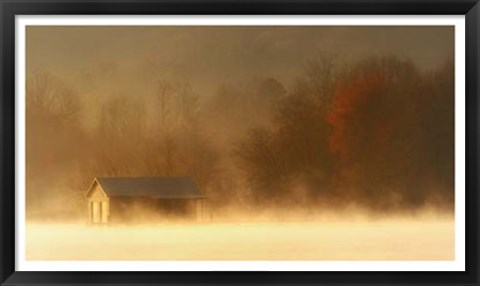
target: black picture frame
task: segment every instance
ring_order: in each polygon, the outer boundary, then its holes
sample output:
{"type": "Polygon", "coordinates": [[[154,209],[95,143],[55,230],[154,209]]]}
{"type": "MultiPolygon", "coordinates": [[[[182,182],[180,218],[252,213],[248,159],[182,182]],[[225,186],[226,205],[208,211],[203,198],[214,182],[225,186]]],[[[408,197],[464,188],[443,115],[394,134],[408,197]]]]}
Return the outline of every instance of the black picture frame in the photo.
{"type": "Polygon", "coordinates": [[[1,65],[0,78],[1,89],[0,104],[1,108],[0,151],[1,166],[0,179],[1,188],[0,197],[1,206],[0,215],[0,285],[66,285],[70,284],[83,285],[117,284],[128,285],[180,285],[191,284],[206,285],[217,284],[221,285],[248,284],[252,285],[267,284],[298,285],[302,284],[331,285],[375,284],[380,285],[479,285],[479,253],[478,226],[479,220],[478,171],[479,147],[478,142],[479,100],[480,3],[476,0],[282,0],[180,0],[105,0],[101,1],[85,0],[0,0],[1,26],[0,46],[1,50],[1,65]],[[15,15],[113,15],[181,14],[186,15],[196,14],[223,15],[244,14],[261,15],[281,14],[296,15],[316,14],[419,15],[465,15],[466,19],[466,196],[466,271],[454,272],[267,272],[260,271],[256,272],[23,272],[15,270],[15,93],[15,15]]]}

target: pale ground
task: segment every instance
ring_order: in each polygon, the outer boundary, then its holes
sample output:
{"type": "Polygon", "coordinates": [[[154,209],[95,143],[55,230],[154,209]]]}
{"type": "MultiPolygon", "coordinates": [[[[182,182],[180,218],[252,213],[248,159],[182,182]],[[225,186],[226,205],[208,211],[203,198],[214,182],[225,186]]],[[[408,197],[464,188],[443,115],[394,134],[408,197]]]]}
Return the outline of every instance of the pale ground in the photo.
{"type": "Polygon", "coordinates": [[[80,224],[27,224],[26,233],[26,248],[27,260],[450,260],[454,259],[454,219],[431,219],[429,220],[381,220],[344,222],[336,222],[239,223],[165,224],[142,226],[93,227],[80,224]]]}

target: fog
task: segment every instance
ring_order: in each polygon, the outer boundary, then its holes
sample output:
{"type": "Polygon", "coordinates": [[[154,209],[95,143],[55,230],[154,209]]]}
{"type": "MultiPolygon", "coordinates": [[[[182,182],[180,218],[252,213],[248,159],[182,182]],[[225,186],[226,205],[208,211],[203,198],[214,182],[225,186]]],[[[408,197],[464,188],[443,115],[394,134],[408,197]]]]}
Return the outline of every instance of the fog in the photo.
{"type": "Polygon", "coordinates": [[[27,256],[32,259],[328,259],[451,259],[453,255],[454,171],[454,27],[346,27],[27,27],[26,171],[27,256]],[[207,199],[202,222],[157,220],[141,209],[131,214],[143,218],[139,225],[87,226],[87,205],[85,194],[94,177],[190,176],[207,199]]]}
{"type": "Polygon", "coordinates": [[[276,223],[269,222],[217,223],[189,224],[183,223],[169,224],[97,227],[75,224],[48,225],[42,224],[31,224],[27,226],[26,256],[28,260],[257,260],[450,260],[454,259],[454,225],[451,219],[418,219],[413,220],[397,219],[364,220],[362,219],[307,222],[299,221],[276,223]]]}

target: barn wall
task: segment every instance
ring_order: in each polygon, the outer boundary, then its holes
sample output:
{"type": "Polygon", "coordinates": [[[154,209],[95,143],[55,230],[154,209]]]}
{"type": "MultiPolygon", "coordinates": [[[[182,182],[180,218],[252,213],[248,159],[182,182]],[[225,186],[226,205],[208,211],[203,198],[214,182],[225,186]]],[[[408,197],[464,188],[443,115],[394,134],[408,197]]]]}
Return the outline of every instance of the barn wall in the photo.
{"type": "Polygon", "coordinates": [[[110,212],[109,223],[141,223],[167,221],[178,220],[195,220],[196,216],[196,201],[193,199],[156,199],[141,197],[111,197],[109,202],[110,208],[110,212]]]}

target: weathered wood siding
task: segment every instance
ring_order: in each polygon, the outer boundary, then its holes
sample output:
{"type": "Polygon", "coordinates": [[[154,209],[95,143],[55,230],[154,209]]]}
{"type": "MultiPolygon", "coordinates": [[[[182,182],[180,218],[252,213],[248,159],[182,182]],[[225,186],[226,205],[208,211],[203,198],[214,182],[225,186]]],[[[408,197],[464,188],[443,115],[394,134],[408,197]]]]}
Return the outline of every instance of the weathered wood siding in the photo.
{"type": "Polygon", "coordinates": [[[136,223],[155,222],[177,220],[193,220],[197,217],[196,200],[192,199],[155,199],[143,197],[111,197],[109,200],[110,212],[109,223],[136,223]]]}

